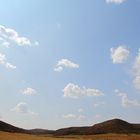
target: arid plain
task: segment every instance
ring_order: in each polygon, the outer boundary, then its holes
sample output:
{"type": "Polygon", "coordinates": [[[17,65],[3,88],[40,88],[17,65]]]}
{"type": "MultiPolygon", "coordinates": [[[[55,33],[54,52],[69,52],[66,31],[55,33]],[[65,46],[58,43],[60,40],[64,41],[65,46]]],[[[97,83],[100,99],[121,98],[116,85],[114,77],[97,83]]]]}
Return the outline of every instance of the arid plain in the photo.
{"type": "Polygon", "coordinates": [[[57,137],[49,135],[44,135],[40,136],[25,134],[12,133],[4,132],[0,132],[0,140],[85,140],[83,139],[90,140],[140,140],[140,135],[136,135],[134,134],[130,135],[126,135],[122,134],[122,135],[117,134],[113,134],[99,135],[92,135],[84,136],[86,135],[80,136],[66,136],[66,137],[64,136],[60,137],[62,136],[57,137]]]}

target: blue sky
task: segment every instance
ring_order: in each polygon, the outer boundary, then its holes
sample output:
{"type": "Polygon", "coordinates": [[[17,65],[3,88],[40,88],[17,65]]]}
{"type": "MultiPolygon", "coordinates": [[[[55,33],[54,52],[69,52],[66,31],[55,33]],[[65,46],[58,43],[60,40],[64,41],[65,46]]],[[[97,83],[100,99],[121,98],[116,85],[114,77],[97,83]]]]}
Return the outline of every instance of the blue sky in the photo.
{"type": "Polygon", "coordinates": [[[0,119],[24,128],[33,128],[37,127],[51,129],[55,129],[70,126],[92,125],[98,122],[113,118],[119,118],[136,123],[140,122],[140,43],[139,39],[140,33],[139,24],[140,26],[140,0],[134,0],[66,0],[23,0],[0,0],[0,88],[0,119]]]}

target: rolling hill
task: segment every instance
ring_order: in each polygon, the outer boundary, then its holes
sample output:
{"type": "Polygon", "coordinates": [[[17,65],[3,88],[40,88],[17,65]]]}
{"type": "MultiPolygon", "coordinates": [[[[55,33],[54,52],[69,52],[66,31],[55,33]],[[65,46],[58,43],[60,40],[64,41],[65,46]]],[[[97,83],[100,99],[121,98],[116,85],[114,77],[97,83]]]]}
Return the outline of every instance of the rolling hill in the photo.
{"type": "Polygon", "coordinates": [[[15,133],[19,133],[34,134],[38,135],[45,134],[51,134],[55,131],[43,129],[32,129],[30,130],[24,129],[17,127],[14,126],[10,124],[6,123],[2,121],[0,121],[0,131],[9,132],[15,133]]]}
{"type": "Polygon", "coordinates": [[[115,133],[124,134],[135,133],[140,134],[140,124],[132,124],[122,120],[118,119],[112,119],[114,120],[110,120],[100,123],[96,124],[92,126],[84,127],[75,127],[65,128],[57,130],[56,129],[55,135],[85,135],[100,134],[115,133]]]}
{"type": "Polygon", "coordinates": [[[67,128],[59,129],[55,131],[44,129],[34,129],[28,130],[16,127],[7,123],[0,121],[0,131],[10,132],[19,133],[25,133],[38,135],[43,134],[51,134],[60,136],[61,135],[86,135],[103,134],[113,133],[120,134],[132,134],[130,133],[140,134],[140,124],[135,124],[129,123],[125,121],[118,119],[113,119],[100,123],[96,124],[92,126],[82,127],[71,127],[67,128]]]}
{"type": "Polygon", "coordinates": [[[27,130],[20,128],[14,126],[2,121],[0,121],[0,131],[11,132],[23,133],[27,133],[27,130]]]}

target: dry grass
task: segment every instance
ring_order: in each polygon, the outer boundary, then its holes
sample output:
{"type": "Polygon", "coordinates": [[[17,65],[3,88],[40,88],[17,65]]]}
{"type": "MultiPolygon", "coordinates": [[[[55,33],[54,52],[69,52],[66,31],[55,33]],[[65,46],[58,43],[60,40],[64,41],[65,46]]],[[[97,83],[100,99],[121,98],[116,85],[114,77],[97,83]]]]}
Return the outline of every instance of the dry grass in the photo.
{"type": "Polygon", "coordinates": [[[21,134],[14,133],[0,132],[0,140],[86,140],[84,139],[89,140],[140,140],[140,135],[120,135],[112,134],[102,135],[86,136],[77,136],[61,137],[45,136],[37,136],[33,135],[21,134]]]}

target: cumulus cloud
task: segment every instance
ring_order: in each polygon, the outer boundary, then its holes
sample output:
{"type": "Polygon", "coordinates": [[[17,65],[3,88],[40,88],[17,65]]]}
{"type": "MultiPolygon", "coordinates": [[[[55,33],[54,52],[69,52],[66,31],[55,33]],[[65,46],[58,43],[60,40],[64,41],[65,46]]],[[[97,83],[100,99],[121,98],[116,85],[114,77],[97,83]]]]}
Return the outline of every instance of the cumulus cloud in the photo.
{"type": "Polygon", "coordinates": [[[70,83],[68,84],[67,84],[63,90],[64,93],[64,97],[76,98],[84,96],[100,96],[104,95],[100,90],[96,89],[86,88],[84,87],[82,88],[77,85],[73,84],[74,83],[70,83]]]}
{"type": "Polygon", "coordinates": [[[126,93],[120,93],[122,92],[118,93],[118,97],[119,95],[121,97],[122,105],[123,107],[128,108],[129,107],[140,106],[140,103],[139,102],[135,100],[131,100],[128,98],[126,93]]]}
{"type": "Polygon", "coordinates": [[[106,0],[106,3],[112,4],[110,3],[117,4],[123,4],[121,3],[125,2],[125,0],[106,0]]]}
{"type": "Polygon", "coordinates": [[[28,105],[26,103],[22,102],[18,103],[13,109],[10,110],[12,111],[16,111],[14,112],[26,114],[39,115],[37,113],[33,112],[28,109],[28,105]]]}
{"type": "Polygon", "coordinates": [[[24,114],[28,113],[28,108],[26,103],[22,102],[20,103],[19,103],[11,110],[14,111],[15,111],[19,113],[24,113],[24,114]]]}
{"type": "Polygon", "coordinates": [[[79,65],[67,59],[62,59],[58,61],[56,66],[54,70],[55,71],[59,72],[63,70],[63,68],[70,68],[75,69],[79,68],[79,65]]]}
{"type": "Polygon", "coordinates": [[[133,83],[135,88],[139,90],[140,90],[140,50],[139,48],[138,54],[135,59],[133,67],[133,72],[134,78],[133,83]]]}
{"type": "Polygon", "coordinates": [[[124,63],[128,58],[129,54],[129,50],[125,48],[127,47],[124,46],[119,46],[116,48],[112,48],[110,49],[111,57],[113,63],[124,63]]]}
{"type": "Polygon", "coordinates": [[[30,87],[27,88],[22,91],[23,94],[28,95],[32,95],[37,93],[36,90],[30,87]]]}
{"type": "Polygon", "coordinates": [[[5,55],[5,54],[0,53],[0,64],[4,65],[6,68],[12,69],[16,69],[16,66],[8,62],[7,63],[7,59],[5,55]]]}
{"type": "Polygon", "coordinates": [[[5,27],[5,26],[0,25],[0,38],[2,38],[2,40],[6,40],[3,42],[7,43],[5,42],[9,43],[4,45],[7,46],[8,44],[8,47],[10,43],[8,42],[13,42],[18,45],[21,46],[25,46],[38,45],[39,43],[35,41],[33,44],[27,37],[21,36],[13,29],[5,27]]]}

